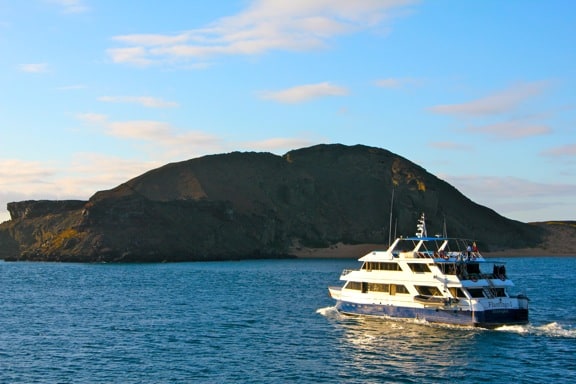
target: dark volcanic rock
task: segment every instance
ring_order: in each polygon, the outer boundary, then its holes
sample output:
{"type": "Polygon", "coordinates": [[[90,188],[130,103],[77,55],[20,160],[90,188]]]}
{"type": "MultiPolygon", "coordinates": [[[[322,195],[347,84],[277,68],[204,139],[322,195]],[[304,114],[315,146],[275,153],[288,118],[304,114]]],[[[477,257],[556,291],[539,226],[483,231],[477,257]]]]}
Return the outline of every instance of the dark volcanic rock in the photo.
{"type": "Polygon", "coordinates": [[[441,232],[445,221],[450,235],[476,239],[483,249],[494,250],[534,246],[541,241],[543,229],[504,218],[492,210],[472,202],[451,186],[413,163],[386,150],[363,146],[320,145],[292,151],[281,157],[267,153],[233,153],[207,156],[164,166],[146,173],[110,190],[98,192],[86,202],[25,202],[8,204],[13,220],[0,225],[0,257],[10,260],[101,261],[171,261],[287,257],[292,246],[325,247],[338,243],[386,243],[388,239],[392,186],[394,190],[393,224],[398,234],[413,235],[420,212],[426,212],[429,234],[441,232]]]}
{"type": "Polygon", "coordinates": [[[9,212],[12,220],[21,219],[26,219],[44,216],[51,214],[59,214],[66,211],[76,210],[82,208],[86,201],[74,200],[53,201],[47,200],[42,200],[38,201],[32,200],[17,202],[12,202],[7,204],[7,209],[9,212]]]}

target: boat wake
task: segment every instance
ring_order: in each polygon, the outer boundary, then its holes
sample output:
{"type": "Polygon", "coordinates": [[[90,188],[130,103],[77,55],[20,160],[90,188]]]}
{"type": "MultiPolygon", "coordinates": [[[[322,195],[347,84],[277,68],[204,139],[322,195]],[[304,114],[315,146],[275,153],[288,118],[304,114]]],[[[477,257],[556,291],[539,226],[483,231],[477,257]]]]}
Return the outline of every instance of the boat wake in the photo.
{"type": "Polygon", "coordinates": [[[339,318],[341,314],[338,311],[335,306],[329,306],[331,307],[326,307],[317,309],[316,312],[317,313],[325,317],[330,318],[339,318]]]}
{"type": "Polygon", "coordinates": [[[562,325],[556,322],[546,324],[542,325],[530,325],[532,324],[525,325],[503,326],[496,329],[497,331],[501,331],[522,334],[542,336],[552,337],[571,338],[576,338],[576,330],[574,327],[567,325],[562,325]]]}
{"type": "MultiPolygon", "coordinates": [[[[514,333],[524,335],[531,335],[560,338],[576,338],[576,328],[570,325],[563,325],[556,322],[552,322],[544,325],[515,325],[503,326],[493,329],[493,331],[514,333]]],[[[445,324],[437,324],[429,323],[423,320],[411,319],[403,319],[385,318],[381,317],[380,321],[404,322],[410,324],[424,325],[437,328],[454,329],[458,330],[467,329],[478,331],[490,332],[491,330],[473,327],[445,324]]],[[[335,306],[331,306],[317,309],[315,312],[327,318],[336,320],[347,319],[351,317],[344,316],[337,310],[335,306]]],[[[352,316],[358,320],[370,321],[371,317],[356,316],[352,316]]]]}
{"type": "Polygon", "coordinates": [[[329,319],[341,321],[344,320],[348,320],[353,321],[354,324],[361,323],[366,327],[379,326],[385,325],[395,327],[405,325],[429,326],[430,327],[453,329],[464,329],[468,328],[472,330],[483,330],[479,328],[455,325],[447,324],[430,323],[424,319],[406,318],[397,318],[384,315],[379,316],[357,315],[346,315],[338,311],[335,306],[318,308],[315,312],[329,319]]]}

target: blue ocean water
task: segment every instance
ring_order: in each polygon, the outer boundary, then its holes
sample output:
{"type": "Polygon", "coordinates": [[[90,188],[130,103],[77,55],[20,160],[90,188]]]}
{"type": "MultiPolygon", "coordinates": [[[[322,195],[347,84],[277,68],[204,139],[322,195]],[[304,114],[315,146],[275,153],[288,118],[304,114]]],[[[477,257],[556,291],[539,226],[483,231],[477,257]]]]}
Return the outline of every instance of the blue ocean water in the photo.
{"type": "Polygon", "coordinates": [[[267,260],[228,262],[160,264],[108,264],[0,263],[0,383],[281,383],[288,382],[311,383],[525,383],[576,382],[576,258],[507,258],[509,275],[531,299],[531,325],[486,330],[342,316],[335,311],[326,286],[339,284],[338,278],[342,269],[356,267],[356,260],[267,260]]]}

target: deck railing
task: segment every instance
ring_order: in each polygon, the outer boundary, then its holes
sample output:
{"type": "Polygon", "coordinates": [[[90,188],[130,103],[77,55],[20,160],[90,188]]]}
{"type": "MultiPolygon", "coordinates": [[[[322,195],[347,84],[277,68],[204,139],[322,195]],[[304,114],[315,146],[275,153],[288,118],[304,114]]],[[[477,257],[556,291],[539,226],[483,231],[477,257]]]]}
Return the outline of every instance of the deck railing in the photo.
{"type": "Polygon", "coordinates": [[[352,272],[353,271],[355,270],[349,269],[344,269],[341,274],[341,277],[343,277],[352,272]]]}

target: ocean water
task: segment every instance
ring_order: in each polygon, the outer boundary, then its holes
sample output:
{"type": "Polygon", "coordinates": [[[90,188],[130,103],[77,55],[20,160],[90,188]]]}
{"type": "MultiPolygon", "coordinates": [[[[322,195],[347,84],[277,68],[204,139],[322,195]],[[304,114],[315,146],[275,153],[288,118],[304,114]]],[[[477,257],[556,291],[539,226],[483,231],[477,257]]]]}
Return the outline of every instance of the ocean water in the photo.
{"type": "Polygon", "coordinates": [[[0,383],[389,383],[576,383],[576,258],[542,258],[507,258],[509,275],[531,299],[531,321],[529,325],[486,330],[343,316],[335,312],[326,286],[339,284],[338,278],[342,269],[358,266],[356,260],[269,260],[202,263],[154,264],[106,264],[0,263],[0,383]]]}

